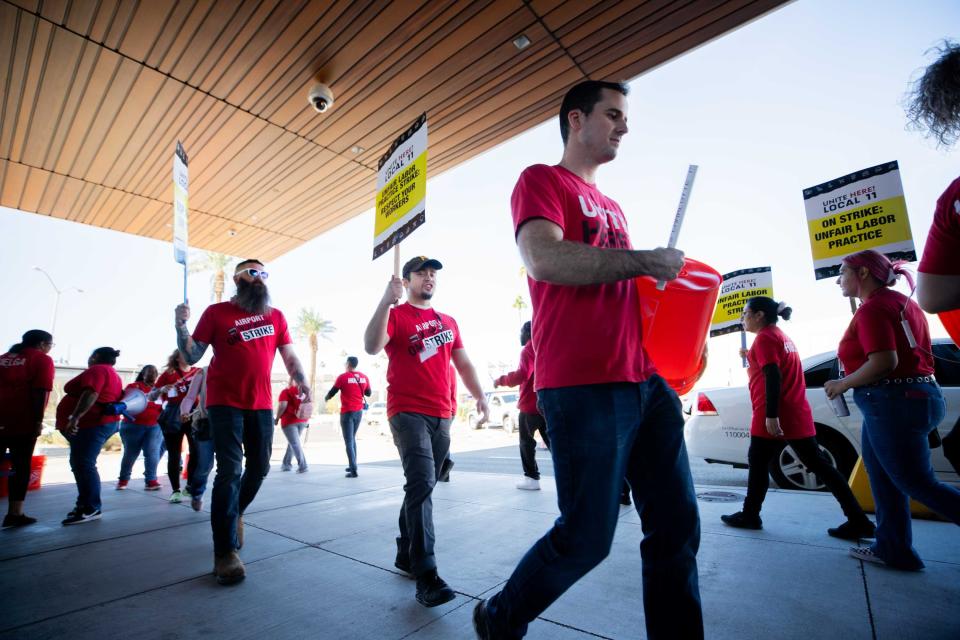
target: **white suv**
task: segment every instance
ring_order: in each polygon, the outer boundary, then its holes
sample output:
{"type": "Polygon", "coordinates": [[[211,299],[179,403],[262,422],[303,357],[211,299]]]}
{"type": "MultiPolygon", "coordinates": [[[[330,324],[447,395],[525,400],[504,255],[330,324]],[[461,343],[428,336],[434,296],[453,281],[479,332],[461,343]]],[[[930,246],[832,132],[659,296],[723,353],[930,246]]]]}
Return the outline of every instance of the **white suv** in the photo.
{"type": "MultiPolygon", "coordinates": [[[[685,439],[689,455],[714,463],[728,464],[746,469],[752,411],[748,389],[744,387],[709,389],[699,392],[693,405],[692,417],[686,422],[685,439]]],[[[829,405],[822,387],[827,380],[840,377],[836,352],[829,352],[803,359],[803,368],[807,391],[806,396],[812,411],[820,446],[842,474],[848,478],[860,453],[860,437],[862,417],[852,398],[852,390],[844,395],[851,413],[849,417],[837,417],[829,405]]],[[[960,349],[949,339],[933,340],[935,375],[946,398],[946,416],[937,428],[941,436],[946,436],[960,421],[960,349]]],[[[778,487],[788,489],[823,490],[824,486],[797,458],[791,447],[787,446],[771,461],[770,472],[778,487]]],[[[932,463],[937,476],[945,482],[960,483],[960,479],[942,453],[942,448],[932,449],[932,463]]]]}
{"type": "MultiPolygon", "coordinates": [[[[520,394],[516,391],[496,391],[485,393],[490,411],[490,421],[483,426],[501,426],[505,432],[512,433],[517,430],[519,413],[517,405],[520,394]]],[[[468,413],[468,423],[471,429],[478,429],[479,416],[475,407],[468,413]]]]}

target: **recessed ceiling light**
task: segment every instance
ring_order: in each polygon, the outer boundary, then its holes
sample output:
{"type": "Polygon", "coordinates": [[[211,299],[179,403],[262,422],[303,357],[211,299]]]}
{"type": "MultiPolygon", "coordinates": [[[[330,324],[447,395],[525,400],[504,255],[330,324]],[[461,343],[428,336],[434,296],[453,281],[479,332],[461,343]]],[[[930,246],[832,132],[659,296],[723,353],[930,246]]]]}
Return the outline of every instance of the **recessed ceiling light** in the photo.
{"type": "Polygon", "coordinates": [[[358,145],[355,145],[350,148],[351,153],[357,154],[362,153],[366,149],[358,145]]]}
{"type": "Polygon", "coordinates": [[[531,44],[531,40],[524,34],[522,34],[513,40],[513,44],[518,50],[522,50],[531,44]]]}

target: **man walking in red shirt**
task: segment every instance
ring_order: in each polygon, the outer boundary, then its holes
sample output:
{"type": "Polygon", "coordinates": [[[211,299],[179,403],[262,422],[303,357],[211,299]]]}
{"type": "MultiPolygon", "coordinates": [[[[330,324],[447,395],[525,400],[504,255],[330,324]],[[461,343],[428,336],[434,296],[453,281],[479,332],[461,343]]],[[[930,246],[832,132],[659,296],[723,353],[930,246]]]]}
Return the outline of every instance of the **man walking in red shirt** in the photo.
{"type": "Polygon", "coordinates": [[[389,283],[365,332],[365,349],[371,356],[385,350],[389,359],[387,375],[387,412],[393,437],[399,452],[406,480],[399,520],[398,549],[395,566],[417,577],[416,598],[423,606],[431,607],[447,603],[455,597],[453,590],[438,576],[434,548],[435,539],[432,514],[432,494],[450,446],[451,404],[451,378],[449,369],[451,360],[474,399],[485,420],[489,418],[489,410],[475,370],[464,349],[457,323],[451,316],[436,312],[431,303],[437,284],[437,272],[443,265],[437,260],[419,256],[408,261],[402,269],[403,279],[394,276],[389,283]],[[405,290],[408,302],[396,306],[405,290]]]}
{"type": "Polygon", "coordinates": [[[341,402],[340,423],[348,460],[348,466],[345,471],[348,478],[358,478],[356,456],[356,434],[361,421],[365,402],[364,398],[370,396],[372,392],[367,376],[357,371],[358,359],[351,355],[346,361],[346,371],[337,378],[325,398],[328,401],[334,397],[338,391],[341,392],[341,402]]]}
{"type": "Polygon", "coordinates": [[[269,305],[269,293],[264,281],[268,276],[260,260],[249,259],[238,263],[233,279],[238,291],[230,301],[211,305],[204,311],[192,336],[186,325],[191,313],[188,304],[177,305],[175,316],[178,346],[190,365],[199,361],[208,347],[213,346],[214,355],[207,372],[207,409],[216,453],[217,467],[212,495],[211,516],[217,581],[221,584],[237,583],[245,577],[245,569],[236,551],[243,546],[242,514],[255,497],[269,469],[273,434],[271,371],[275,355],[278,350],[290,376],[307,402],[310,398],[310,388],[294,349],[284,314],[269,305]],[[247,464],[243,466],[244,453],[247,464]]]}
{"type": "Polygon", "coordinates": [[[524,479],[516,485],[519,490],[540,490],[539,480],[540,475],[535,456],[536,452],[536,442],[533,436],[536,432],[540,433],[545,445],[549,448],[549,439],[545,422],[537,407],[537,398],[534,389],[534,375],[535,355],[531,335],[531,322],[527,321],[522,327],[520,337],[522,348],[519,365],[517,369],[496,379],[495,386],[519,386],[518,408],[519,412],[519,443],[524,479]]]}
{"type": "Polygon", "coordinates": [[[522,173],[510,199],[516,239],[527,270],[533,310],[536,391],[549,430],[560,514],[554,525],[523,558],[501,591],[475,607],[474,626],[480,638],[522,638],[529,623],[609,554],[618,518],[622,479],[629,480],[645,534],[641,545],[644,610],[648,639],[703,638],[696,558],[699,542],[699,516],[683,436],[683,420],[679,400],[645,355],[639,312],[639,295],[633,279],[644,274],[663,281],[676,278],[683,264],[683,253],[675,249],[633,250],[626,219],[618,204],[599,190],[595,180],[599,166],[614,159],[627,128],[626,85],[587,80],[569,90],[560,107],[560,127],[565,149],[559,166],[533,165],[522,173]]]}

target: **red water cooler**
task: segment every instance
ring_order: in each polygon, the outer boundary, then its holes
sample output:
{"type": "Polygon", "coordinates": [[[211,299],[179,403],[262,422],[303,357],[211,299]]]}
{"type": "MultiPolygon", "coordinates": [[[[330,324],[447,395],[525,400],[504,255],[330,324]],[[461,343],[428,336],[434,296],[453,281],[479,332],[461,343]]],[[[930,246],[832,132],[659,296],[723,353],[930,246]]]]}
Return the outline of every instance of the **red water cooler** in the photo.
{"type": "Polygon", "coordinates": [[[956,309],[950,311],[939,313],[938,316],[949,335],[955,344],[960,345],[960,309],[956,309]]]}
{"type": "Polygon", "coordinates": [[[656,281],[649,277],[635,278],[640,297],[640,312],[643,330],[644,347],[661,375],[680,396],[689,392],[703,373],[702,357],[719,294],[722,276],[711,267],[694,259],[687,258],[677,279],[667,283],[663,291],[658,291],[656,281]]]}

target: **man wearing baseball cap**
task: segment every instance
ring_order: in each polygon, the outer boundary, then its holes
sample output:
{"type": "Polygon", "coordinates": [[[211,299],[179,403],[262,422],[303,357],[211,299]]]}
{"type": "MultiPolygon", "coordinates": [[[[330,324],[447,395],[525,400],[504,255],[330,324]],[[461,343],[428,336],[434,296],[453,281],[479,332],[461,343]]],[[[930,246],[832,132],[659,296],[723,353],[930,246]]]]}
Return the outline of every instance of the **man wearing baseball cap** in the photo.
{"type": "Polygon", "coordinates": [[[451,378],[449,371],[451,361],[477,403],[483,422],[489,418],[489,411],[477,374],[463,346],[457,322],[450,316],[436,312],[431,303],[437,284],[437,273],[442,267],[440,261],[419,255],[403,265],[402,278],[394,276],[390,281],[366,329],[364,339],[366,352],[372,356],[385,349],[389,360],[387,375],[387,412],[392,434],[400,455],[405,477],[405,496],[400,512],[395,567],[416,576],[416,600],[426,607],[438,606],[455,598],[455,592],[438,576],[434,548],[435,539],[432,514],[432,493],[450,445],[451,405],[451,378]],[[398,305],[405,288],[407,301],[398,305]]]}

